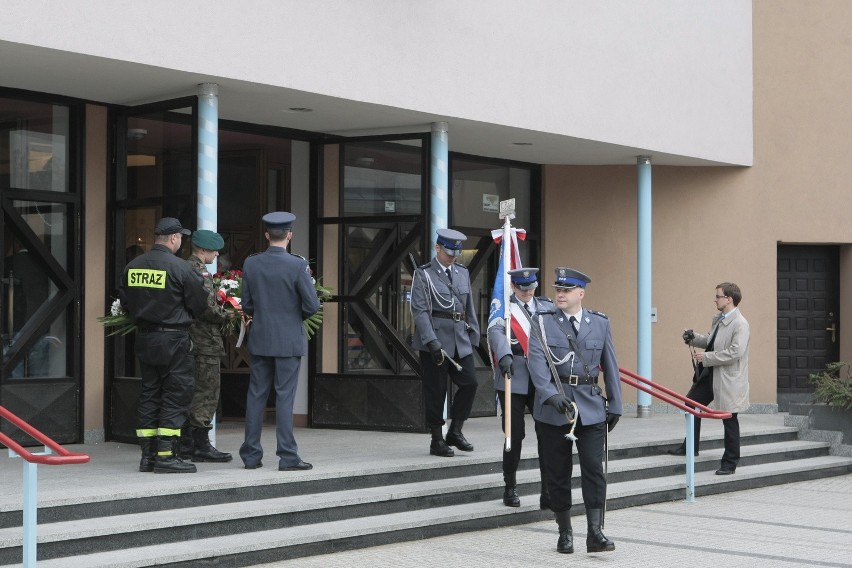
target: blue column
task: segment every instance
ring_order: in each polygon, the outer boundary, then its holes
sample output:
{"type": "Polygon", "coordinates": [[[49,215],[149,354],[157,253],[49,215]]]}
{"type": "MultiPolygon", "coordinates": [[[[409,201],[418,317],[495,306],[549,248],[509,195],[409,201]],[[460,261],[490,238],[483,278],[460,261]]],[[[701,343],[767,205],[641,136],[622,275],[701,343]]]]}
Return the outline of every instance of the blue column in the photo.
{"type": "MultiPolygon", "coordinates": [[[[436,122],[431,124],[430,208],[431,208],[429,243],[435,243],[437,229],[448,228],[448,190],[449,184],[448,161],[448,124],[444,122],[436,122]]],[[[446,421],[448,417],[447,400],[445,397],[443,417],[446,421]]],[[[430,249],[427,249],[424,260],[430,259],[432,255],[430,249]]],[[[446,434],[447,425],[443,427],[446,434]]]]}
{"type": "MultiPolygon", "coordinates": [[[[638,156],[637,161],[638,193],[637,245],[637,345],[638,365],[637,374],[652,380],[652,220],[652,191],[651,160],[650,156],[638,156]]],[[[637,391],[637,418],[651,417],[651,395],[643,391],[637,391]]]]}
{"type": "MultiPolygon", "coordinates": [[[[217,231],[218,197],[217,198],[218,179],[218,85],[211,83],[198,84],[198,140],[197,229],[217,231]]],[[[214,447],[216,442],[216,415],[211,420],[212,427],[209,436],[214,447]]],[[[215,257],[213,262],[206,266],[209,272],[214,275],[217,270],[217,263],[215,257]]]]}
{"type": "MultiPolygon", "coordinates": [[[[217,231],[217,198],[218,164],[218,85],[210,83],[199,84],[198,96],[199,100],[198,111],[198,184],[197,228],[217,231]]],[[[215,271],[215,262],[213,266],[215,271]]]]}
{"type": "Polygon", "coordinates": [[[435,241],[437,229],[448,228],[448,188],[449,184],[448,171],[448,124],[444,122],[437,122],[431,124],[431,182],[430,189],[431,203],[430,236],[431,241],[435,241]]]}

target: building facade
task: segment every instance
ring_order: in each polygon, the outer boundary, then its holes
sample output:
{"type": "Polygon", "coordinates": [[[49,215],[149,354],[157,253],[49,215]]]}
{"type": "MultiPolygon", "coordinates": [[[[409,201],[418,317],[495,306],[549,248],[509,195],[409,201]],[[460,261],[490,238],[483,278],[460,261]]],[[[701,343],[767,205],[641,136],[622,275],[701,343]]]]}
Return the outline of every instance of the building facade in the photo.
{"type": "MultiPolygon", "coordinates": [[[[186,226],[219,230],[228,242],[219,269],[238,268],[245,257],[264,248],[259,217],[268,210],[287,209],[297,214],[292,250],[305,256],[334,295],[301,377],[295,418],[303,425],[416,431],[423,428],[419,368],[406,339],[412,328],[407,303],[412,266],[431,258],[436,195],[446,201],[447,224],[470,235],[464,259],[480,292],[480,319],[486,319],[497,258],[489,231],[500,226],[494,203],[515,197],[519,212],[514,224],[530,231],[521,259],[543,268],[542,294],[550,295],[549,276],[555,266],[574,266],[593,276],[586,303],[611,317],[620,364],[678,390],[686,391],[692,371],[680,335],[683,328],[707,329],[713,314],[711,292],[720,281],[736,281],[744,291],[742,310],[751,323],[751,398],[755,411],[772,411],[808,394],[807,374],[852,352],[852,337],[841,324],[852,316],[845,292],[852,286],[852,234],[844,221],[850,108],[844,102],[852,53],[842,25],[852,10],[844,1],[730,0],[703,6],[671,1],[535,2],[520,11],[510,2],[355,3],[258,0],[237,5],[228,2],[52,4],[13,1],[0,17],[0,194],[4,242],[0,403],[63,442],[131,438],[138,376],[130,338],[105,337],[97,318],[108,310],[126,260],[149,246],[153,224],[160,215],[177,216],[186,226]],[[639,173],[650,163],[650,185],[639,173]]],[[[223,371],[223,415],[240,416],[248,363],[244,352],[232,344],[223,371]]],[[[494,414],[486,349],[480,349],[478,366],[483,378],[476,413],[494,414]]],[[[624,400],[635,407],[653,404],[627,391],[624,400]]]]}

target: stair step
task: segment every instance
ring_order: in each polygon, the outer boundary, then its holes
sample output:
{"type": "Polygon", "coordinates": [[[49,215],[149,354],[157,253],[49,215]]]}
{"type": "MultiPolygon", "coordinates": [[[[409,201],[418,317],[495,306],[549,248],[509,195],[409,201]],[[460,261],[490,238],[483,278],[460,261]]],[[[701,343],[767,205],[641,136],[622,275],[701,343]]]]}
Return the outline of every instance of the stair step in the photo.
{"type": "MultiPolygon", "coordinates": [[[[432,537],[448,533],[525,523],[552,518],[552,513],[538,510],[537,501],[514,508],[505,507],[497,500],[477,502],[376,515],[352,519],[345,519],[244,533],[188,540],[176,545],[143,546],[110,552],[103,552],[38,561],[41,568],[85,566],[91,568],[106,566],[126,568],[178,562],[183,566],[208,565],[214,557],[223,565],[232,557],[235,566],[269,562],[360,547],[432,537]]],[[[734,476],[716,476],[711,472],[696,473],[696,491],[698,495],[730,490],[733,485],[756,487],[824,476],[852,473],[852,459],[839,457],[823,456],[780,463],[776,462],[741,467],[734,476]]],[[[677,475],[614,483],[609,486],[608,507],[614,509],[632,506],[646,498],[659,503],[661,494],[669,496],[667,500],[683,499],[685,491],[684,475],[677,475]]],[[[575,513],[581,513],[582,496],[580,490],[573,490],[575,513]]]]}

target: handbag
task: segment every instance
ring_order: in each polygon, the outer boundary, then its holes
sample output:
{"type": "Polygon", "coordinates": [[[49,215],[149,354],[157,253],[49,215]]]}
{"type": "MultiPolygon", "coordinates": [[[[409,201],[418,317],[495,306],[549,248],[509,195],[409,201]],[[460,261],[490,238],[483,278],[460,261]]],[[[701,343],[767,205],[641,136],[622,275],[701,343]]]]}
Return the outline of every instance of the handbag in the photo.
{"type": "Polygon", "coordinates": [[[702,380],[709,379],[712,375],[712,369],[708,367],[704,367],[702,363],[698,363],[695,367],[693,378],[692,380],[693,384],[698,382],[702,380]]]}

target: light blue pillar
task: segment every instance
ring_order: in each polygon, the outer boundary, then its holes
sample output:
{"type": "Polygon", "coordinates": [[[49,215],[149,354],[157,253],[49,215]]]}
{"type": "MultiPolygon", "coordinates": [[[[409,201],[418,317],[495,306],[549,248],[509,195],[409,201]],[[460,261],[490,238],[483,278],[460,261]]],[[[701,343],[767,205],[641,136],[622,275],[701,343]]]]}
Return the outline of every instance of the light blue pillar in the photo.
{"type": "MultiPolygon", "coordinates": [[[[198,153],[197,212],[197,229],[217,231],[218,196],[218,85],[211,83],[203,83],[198,86],[198,153]]],[[[212,428],[210,432],[211,443],[215,446],[216,438],[216,416],[211,421],[212,428]]],[[[211,275],[217,272],[217,263],[215,257],[213,262],[206,266],[211,275]]]]}
{"type": "MultiPolygon", "coordinates": [[[[431,132],[430,205],[431,209],[429,243],[435,243],[437,229],[448,228],[448,212],[449,208],[448,199],[449,176],[448,169],[448,124],[444,122],[436,122],[431,124],[431,132]]],[[[443,417],[446,421],[448,417],[447,400],[445,397],[443,417]]],[[[432,254],[426,254],[426,259],[431,258],[432,254]]],[[[445,423],[444,430],[448,427],[445,423]]]]}
{"type": "MultiPolygon", "coordinates": [[[[217,196],[218,174],[218,85],[210,83],[203,83],[199,85],[198,96],[199,101],[198,110],[198,182],[197,228],[217,231],[217,196]]],[[[215,262],[213,266],[215,271],[215,262]]]]}
{"type": "Polygon", "coordinates": [[[437,122],[431,124],[431,182],[430,191],[431,203],[430,236],[431,241],[435,241],[437,229],[448,228],[448,188],[449,184],[448,171],[448,124],[444,122],[437,122]]]}
{"type": "MultiPolygon", "coordinates": [[[[638,375],[652,380],[652,238],[652,192],[651,159],[648,155],[637,157],[638,197],[637,242],[637,333],[638,375]]],[[[651,417],[651,395],[643,391],[637,391],[637,418],[651,417]]]]}
{"type": "Polygon", "coordinates": [[[687,502],[695,503],[695,488],[694,469],[695,463],[694,452],[695,448],[694,437],[694,428],[695,416],[686,411],[686,433],[685,437],[686,461],[686,494],[685,498],[687,502]]]}
{"type": "Polygon", "coordinates": [[[37,464],[23,461],[23,522],[23,568],[32,568],[36,566],[37,556],[37,505],[38,499],[37,464]]]}

